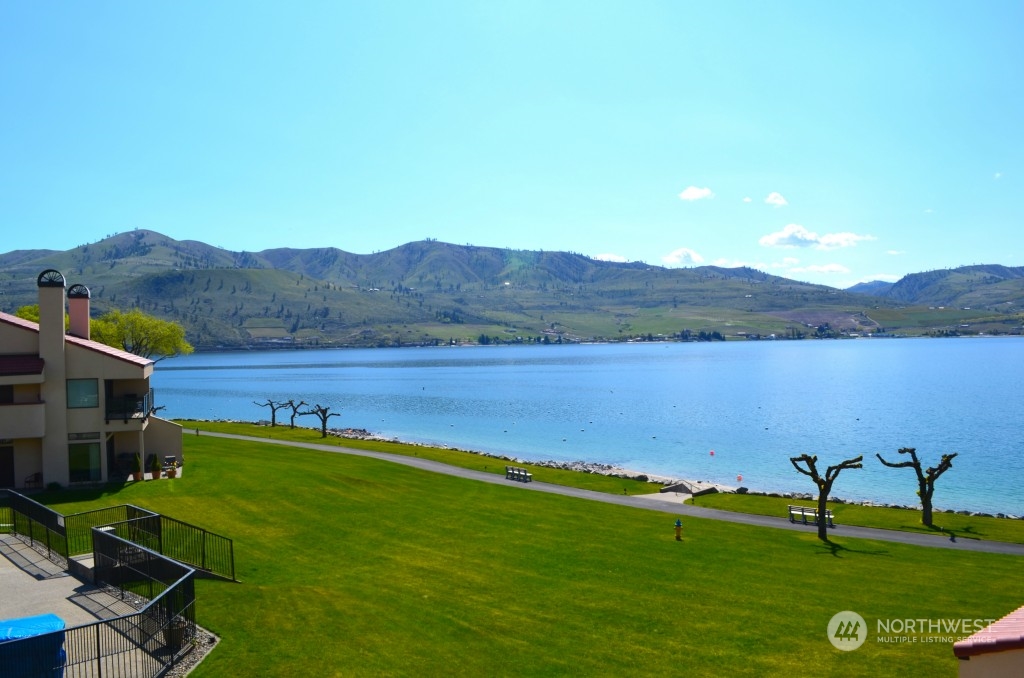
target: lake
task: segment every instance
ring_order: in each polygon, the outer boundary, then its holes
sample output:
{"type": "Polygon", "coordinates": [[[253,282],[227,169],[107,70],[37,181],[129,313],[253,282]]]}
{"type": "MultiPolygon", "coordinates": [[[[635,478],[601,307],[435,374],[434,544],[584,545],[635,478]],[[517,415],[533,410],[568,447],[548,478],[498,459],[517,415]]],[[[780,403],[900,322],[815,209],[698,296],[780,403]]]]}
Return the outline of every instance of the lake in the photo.
{"type": "MultiPolygon", "coordinates": [[[[299,400],[330,407],[329,426],[363,428],[385,437],[513,456],[521,459],[600,462],[646,473],[744,486],[756,491],[816,491],[811,479],[796,472],[788,458],[805,453],[819,456],[819,470],[862,453],[864,469],[842,471],[832,493],[850,499],[917,505],[914,470],[884,468],[875,457],[876,451],[890,461],[904,461],[897,449],[914,446],[926,467],[937,464],[943,453],[959,452],[951,469],[936,482],[935,507],[1024,514],[1024,429],[1021,425],[1024,342],[1018,338],[920,339],[856,340],[353,349],[200,353],[159,362],[152,381],[162,416],[170,418],[269,420],[270,410],[253,402],[299,400]]],[[[318,417],[298,417],[300,426],[319,427],[318,417]]],[[[290,408],[277,413],[287,424],[290,408]]]]}

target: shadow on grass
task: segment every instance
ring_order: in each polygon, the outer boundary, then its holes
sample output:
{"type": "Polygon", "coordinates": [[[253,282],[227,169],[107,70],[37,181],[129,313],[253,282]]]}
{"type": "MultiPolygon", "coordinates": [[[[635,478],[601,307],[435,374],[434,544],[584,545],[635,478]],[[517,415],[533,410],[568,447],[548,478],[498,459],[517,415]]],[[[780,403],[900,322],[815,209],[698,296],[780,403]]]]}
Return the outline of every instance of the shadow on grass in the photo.
{"type": "Polygon", "coordinates": [[[93,501],[112,494],[116,494],[129,485],[128,481],[116,481],[98,485],[80,488],[64,488],[57,490],[46,490],[29,495],[32,499],[46,505],[57,505],[65,503],[93,501]]]}
{"type": "Polygon", "coordinates": [[[863,549],[854,549],[831,540],[819,541],[816,544],[821,547],[819,554],[828,554],[841,559],[846,553],[855,554],[890,557],[889,551],[884,549],[873,550],[863,549]]]}
{"type": "Polygon", "coordinates": [[[937,525],[927,526],[920,525],[903,527],[908,530],[914,530],[948,537],[950,541],[954,542],[959,538],[964,538],[976,540],[981,540],[985,537],[978,532],[974,526],[968,526],[958,529],[946,529],[937,525]]]}

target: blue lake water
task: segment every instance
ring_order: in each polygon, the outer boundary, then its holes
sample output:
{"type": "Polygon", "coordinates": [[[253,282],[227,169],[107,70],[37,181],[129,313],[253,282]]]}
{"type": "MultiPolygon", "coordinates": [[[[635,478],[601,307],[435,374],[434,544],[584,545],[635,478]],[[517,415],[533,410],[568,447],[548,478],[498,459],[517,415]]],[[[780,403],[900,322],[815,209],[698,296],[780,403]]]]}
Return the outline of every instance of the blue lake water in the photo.
{"type": "MultiPolygon", "coordinates": [[[[521,459],[601,462],[653,474],[745,486],[758,491],[815,491],[811,480],[795,471],[788,458],[805,453],[818,455],[820,468],[863,453],[864,469],[842,471],[832,493],[851,499],[916,505],[914,470],[884,468],[874,456],[877,451],[891,461],[903,461],[897,449],[914,446],[927,467],[938,462],[943,452],[959,452],[951,469],[936,484],[935,507],[1024,514],[1024,432],[1021,393],[1024,382],[1024,341],[1016,338],[974,338],[775,342],[677,343],[452,348],[344,349],[196,354],[159,362],[153,381],[162,416],[174,418],[269,420],[270,410],[253,402],[294,399],[331,407],[329,426],[363,428],[386,437],[510,455],[521,459]]],[[[316,416],[297,418],[297,425],[320,426],[316,416]]],[[[287,422],[290,409],[277,414],[287,422]]]]}

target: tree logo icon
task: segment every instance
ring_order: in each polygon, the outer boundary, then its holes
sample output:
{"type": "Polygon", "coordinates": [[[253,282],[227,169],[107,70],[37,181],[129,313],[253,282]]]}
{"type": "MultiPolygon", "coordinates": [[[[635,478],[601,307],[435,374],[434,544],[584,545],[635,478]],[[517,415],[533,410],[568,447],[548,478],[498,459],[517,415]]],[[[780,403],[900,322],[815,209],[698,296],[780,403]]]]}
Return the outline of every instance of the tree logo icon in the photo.
{"type": "Polygon", "coordinates": [[[863,617],[854,611],[842,611],[832,617],[827,628],[828,637],[833,646],[842,651],[850,651],[858,649],[864,642],[867,636],[867,626],[863,617]]]}

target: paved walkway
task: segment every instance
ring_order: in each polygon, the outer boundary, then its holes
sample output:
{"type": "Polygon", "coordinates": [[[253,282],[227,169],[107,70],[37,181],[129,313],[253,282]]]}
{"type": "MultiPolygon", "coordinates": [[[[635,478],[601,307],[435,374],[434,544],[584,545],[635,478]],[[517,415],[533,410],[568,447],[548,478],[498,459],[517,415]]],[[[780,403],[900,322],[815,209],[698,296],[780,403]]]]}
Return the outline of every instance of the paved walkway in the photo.
{"type": "MultiPolygon", "coordinates": [[[[809,532],[817,528],[789,522],[788,518],[756,515],[704,508],[682,503],[691,495],[672,493],[630,496],[610,494],[540,482],[520,483],[507,480],[501,475],[461,468],[425,459],[336,446],[297,442],[203,431],[201,435],[304,448],[379,459],[429,471],[490,483],[516,487],[529,491],[544,492],[662,512],[764,527],[809,532]]],[[[1024,556],[1024,545],[973,539],[960,539],[953,541],[946,537],[920,533],[841,525],[829,530],[830,535],[870,539],[943,549],[995,553],[1024,556]]]]}

